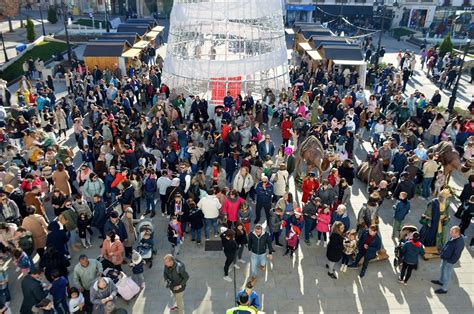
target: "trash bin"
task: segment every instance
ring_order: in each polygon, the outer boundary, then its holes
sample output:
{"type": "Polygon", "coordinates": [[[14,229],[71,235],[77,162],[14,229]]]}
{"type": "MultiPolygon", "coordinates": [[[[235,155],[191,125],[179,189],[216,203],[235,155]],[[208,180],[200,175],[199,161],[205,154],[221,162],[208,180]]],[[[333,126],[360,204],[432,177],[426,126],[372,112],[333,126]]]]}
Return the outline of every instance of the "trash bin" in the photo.
{"type": "Polygon", "coordinates": [[[27,45],[25,44],[20,44],[16,45],[16,50],[17,54],[18,54],[24,51],[25,49],[26,51],[27,45]]]}

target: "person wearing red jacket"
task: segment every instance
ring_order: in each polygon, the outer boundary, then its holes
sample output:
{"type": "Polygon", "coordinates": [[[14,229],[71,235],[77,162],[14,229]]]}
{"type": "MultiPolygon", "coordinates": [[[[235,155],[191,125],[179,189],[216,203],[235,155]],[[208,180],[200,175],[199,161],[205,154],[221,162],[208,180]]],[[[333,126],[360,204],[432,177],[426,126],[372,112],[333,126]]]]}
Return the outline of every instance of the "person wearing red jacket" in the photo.
{"type": "Polygon", "coordinates": [[[111,183],[111,187],[114,188],[118,186],[121,183],[127,178],[128,171],[129,170],[125,168],[119,173],[117,173],[115,177],[113,182],[111,183]]]}
{"type": "Polygon", "coordinates": [[[20,187],[23,192],[28,192],[32,191],[33,187],[36,186],[41,187],[41,182],[39,178],[31,174],[27,174],[21,183],[20,187]]]}
{"type": "Polygon", "coordinates": [[[244,199],[239,196],[238,192],[235,189],[230,191],[228,196],[225,201],[223,207],[223,212],[226,216],[227,220],[227,224],[228,228],[236,227],[236,225],[238,221],[238,213],[240,206],[240,204],[244,202],[244,199]]]}
{"type": "Polygon", "coordinates": [[[319,182],[317,178],[316,177],[316,173],[312,172],[308,174],[308,176],[303,180],[302,187],[303,194],[302,197],[302,203],[306,203],[311,195],[315,194],[319,188],[319,182]]]}
{"type": "Polygon", "coordinates": [[[285,147],[289,145],[289,141],[291,137],[291,133],[290,131],[292,127],[292,122],[290,121],[291,117],[289,116],[287,116],[284,120],[281,125],[281,134],[283,142],[283,145],[285,145],[285,147]]]}

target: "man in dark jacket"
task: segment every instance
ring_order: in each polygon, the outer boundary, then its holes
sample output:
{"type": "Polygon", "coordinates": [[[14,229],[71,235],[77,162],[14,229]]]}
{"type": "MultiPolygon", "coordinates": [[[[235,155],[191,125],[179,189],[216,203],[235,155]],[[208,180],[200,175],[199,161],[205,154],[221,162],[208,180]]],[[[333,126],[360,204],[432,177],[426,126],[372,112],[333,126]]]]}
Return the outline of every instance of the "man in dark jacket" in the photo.
{"type": "Polygon", "coordinates": [[[261,182],[257,184],[255,189],[256,193],[256,217],[254,223],[255,224],[259,223],[261,215],[261,209],[263,208],[265,211],[267,222],[268,224],[270,220],[270,210],[272,206],[272,198],[274,189],[272,183],[270,183],[267,176],[262,176],[261,182]]]}
{"type": "Polygon", "coordinates": [[[264,160],[265,161],[267,156],[273,156],[275,152],[275,146],[273,142],[272,143],[271,138],[269,134],[268,133],[265,137],[265,140],[258,144],[258,152],[260,159],[264,160]]]}
{"type": "Polygon", "coordinates": [[[42,272],[41,268],[37,268],[32,270],[29,274],[25,276],[21,283],[21,287],[23,296],[23,300],[20,311],[21,314],[28,314],[32,313],[32,307],[37,304],[42,300],[48,296],[48,292],[44,290],[42,284],[40,280],[42,272]]]}
{"type": "Polygon", "coordinates": [[[400,181],[395,189],[394,193],[393,194],[393,198],[398,199],[401,192],[406,192],[407,194],[407,199],[410,200],[415,196],[415,184],[411,181],[407,179],[408,173],[404,172],[403,172],[401,176],[400,181]]]}
{"type": "Polygon", "coordinates": [[[167,288],[169,288],[175,297],[177,305],[169,309],[172,311],[176,311],[180,314],[184,314],[184,303],[183,296],[189,276],[185,269],[185,265],[180,261],[175,259],[171,254],[167,254],[164,258],[164,279],[166,283],[167,288]]]}
{"type": "Polygon", "coordinates": [[[119,215],[117,211],[112,211],[110,214],[110,219],[108,219],[104,226],[104,234],[106,234],[110,232],[110,231],[114,231],[120,238],[120,241],[124,242],[127,238],[128,238],[126,229],[124,223],[119,219],[119,215]]]}
{"type": "Polygon", "coordinates": [[[396,172],[399,176],[403,171],[404,169],[407,164],[407,156],[405,153],[405,149],[403,146],[399,146],[399,150],[398,152],[394,154],[392,161],[393,171],[396,172]]]}
{"type": "Polygon", "coordinates": [[[368,230],[364,231],[358,242],[358,253],[355,260],[353,264],[349,265],[350,268],[357,268],[360,260],[364,256],[364,261],[362,267],[359,277],[362,278],[364,277],[369,261],[377,256],[377,252],[381,249],[381,245],[382,245],[380,236],[378,234],[378,229],[377,225],[371,225],[368,230]]]}
{"type": "Polygon", "coordinates": [[[433,283],[441,286],[442,287],[434,291],[437,294],[446,294],[448,290],[449,284],[455,264],[458,262],[464,249],[464,239],[460,232],[459,226],[453,226],[450,230],[451,239],[444,245],[440,253],[441,260],[441,270],[440,279],[430,281],[433,283]]]}
{"type": "Polygon", "coordinates": [[[321,204],[321,202],[320,198],[316,197],[312,197],[308,203],[303,207],[303,214],[305,225],[304,229],[305,237],[305,243],[310,244],[310,237],[311,231],[315,228],[318,208],[321,204]]]}
{"type": "Polygon", "coordinates": [[[271,237],[268,232],[263,232],[263,228],[259,223],[255,227],[254,231],[249,234],[248,244],[248,248],[250,252],[251,260],[251,273],[252,279],[255,279],[257,274],[257,266],[259,265],[263,272],[265,270],[267,258],[271,261],[272,259],[272,253],[273,251],[271,237]],[[268,250],[268,256],[267,253],[267,248],[268,250]]]}

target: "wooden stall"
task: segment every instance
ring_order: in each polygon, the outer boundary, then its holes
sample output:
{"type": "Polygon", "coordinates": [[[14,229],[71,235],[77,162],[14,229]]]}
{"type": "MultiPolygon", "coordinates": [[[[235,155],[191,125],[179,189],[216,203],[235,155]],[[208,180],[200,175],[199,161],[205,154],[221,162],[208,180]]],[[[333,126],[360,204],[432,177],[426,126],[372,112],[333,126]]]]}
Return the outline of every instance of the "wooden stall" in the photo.
{"type": "Polygon", "coordinates": [[[125,60],[122,54],[127,51],[133,47],[126,41],[90,41],[87,45],[84,51],[84,61],[85,65],[92,69],[96,65],[102,70],[106,68],[113,69],[116,63],[120,68],[124,74],[126,70],[125,64],[125,60]]]}
{"type": "Polygon", "coordinates": [[[128,33],[133,32],[131,33],[136,33],[140,36],[142,36],[151,31],[153,29],[147,24],[141,24],[125,23],[121,23],[117,28],[117,32],[115,33],[122,33],[126,32],[128,33]]]}

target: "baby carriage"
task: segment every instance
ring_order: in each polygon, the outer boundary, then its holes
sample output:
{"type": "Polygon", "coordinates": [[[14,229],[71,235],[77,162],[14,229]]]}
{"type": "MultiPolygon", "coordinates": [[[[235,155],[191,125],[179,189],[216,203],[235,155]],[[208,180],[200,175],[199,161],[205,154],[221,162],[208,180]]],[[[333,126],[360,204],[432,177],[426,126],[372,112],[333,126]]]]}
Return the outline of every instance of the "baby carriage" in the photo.
{"type": "Polygon", "coordinates": [[[154,248],[154,227],[152,221],[149,219],[142,219],[137,226],[138,234],[138,243],[137,250],[142,257],[145,261],[151,268],[153,254],[157,254],[154,248]]]}
{"type": "Polygon", "coordinates": [[[116,286],[119,294],[128,303],[133,298],[140,292],[140,287],[134,282],[132,278],[128,277],[124,273],[112,268],[108,268],[104,270],[104,275],[112,280],[116,286]]]}
{"type": "Polygon", "coordinates": [[[394,262],[394,267],[396,267],[402,263],[403,261],[402,247],[404,243],[411,239],[412,235],[415,231],[419,231],[417,227],[412,225],[406,225],[402,227],[402,228],[399,235],[399,244],[395,247],[394,251],[395,255],[394,262]]]}

